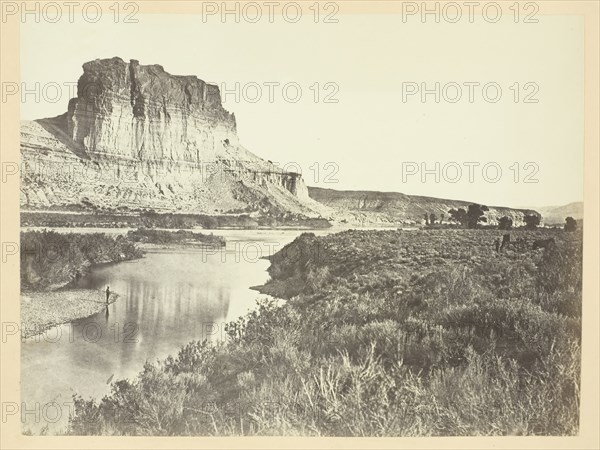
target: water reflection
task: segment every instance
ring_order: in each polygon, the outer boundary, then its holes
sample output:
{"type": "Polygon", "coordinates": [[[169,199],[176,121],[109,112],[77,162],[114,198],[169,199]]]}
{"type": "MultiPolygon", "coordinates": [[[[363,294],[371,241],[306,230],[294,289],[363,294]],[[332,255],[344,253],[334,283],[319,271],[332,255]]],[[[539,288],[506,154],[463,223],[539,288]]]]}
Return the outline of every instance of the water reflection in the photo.
{"type": "MultiPolygon", "coordinates": [[[[106,285],[120,297],[100,312],[90,317],[57,327],[41,336],[30,338],[22,344],[22,401],[28,404],[54,402],[60,405],[71,402],[71,395],[75,391],[85,397],[101,397],[109,392],[108,379],[132,378],[141,370],[146,361],[152,362],[177,352],[181,346],[193,340],[207,339],[212,340],[225,339],[225,324],[243,314],[255,306],[255,300],[262,296],[248,287],[265,282],[268,277],[266,271],[269,264],[266,260],[238,261],[234,258],[223,258],[218,254],[206,256],[197,251],[171,251],[150,252],[141,260],[98,267],[89,275],[80,279],[77,287],[97,290],[99,301],[104,301],[106,285]]],[[[24,429],[39,430],[38,417],[32,415],[27,417],[24,429]]],[[[62,420],[51,426],[51,431],[65,426],[68,418],[68,406],[64,406],[62,420]]]]}
{"type": "MultiPolygon", "coordinates": [[[[140,260],[97,267],[87,276],[78,280],[78,287],[97,290],[99,302],[104,303],[106,286],[119,295],[118,299],[93,316],[54,328],[40,336],[28,339],[21,345],[21,392],[23,405],[39,413],[25,415],[23,429],[37,433],[49,422],[50,433],[56,433],[67,425],[73,393],[100,398],[110,392],[110,381],[135,377],[146,361],[152,362],[176,354],[180,347],[193,340],[208,339],[212,340],[225,339],[224,325],[255,307],[255,301],[260,295],[248,287],[263,284],[267,279],[268,261],[263,258],[280,249],[302,232],[294,230],[218,230],[227,240],[227,248],[215,253],[188,249],[153,251],[140,260]],[[61,409],[58,420],[45,413],[44,406],[54,401],[61,409]]],[[[101,232],[123,234],[127,229],[66,229],[54,230],[61,232],[101,232]]],[[[336,230],[316,230],[315,234],[327,234],[336,230]]]]}

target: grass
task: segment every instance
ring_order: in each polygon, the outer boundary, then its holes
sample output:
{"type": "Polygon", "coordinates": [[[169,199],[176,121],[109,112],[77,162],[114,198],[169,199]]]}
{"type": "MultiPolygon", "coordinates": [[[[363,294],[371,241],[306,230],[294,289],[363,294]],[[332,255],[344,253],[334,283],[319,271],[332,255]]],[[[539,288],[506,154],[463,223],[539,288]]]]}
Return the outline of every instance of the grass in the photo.
{"type": "Polygon", "coordinates": [[[554,230],[513,231],[511,248],[499,254],[493,249],[494,240],[505,232],[486,230],[351,231],[320,237],[305,233],[271,258],[271,281],[261,289],[288,299],[282,306],[270,301],[261,302],[256,310],[228,326],[228,343],[191,342],[166,360],[146,365],[136,379],[113,382],[111,394],[99,400],[75,397],[75,413],[70,422],[70,434],[185,435],[439,436],[460,435],[573,435],[578,433],[580,371],[582,234],[554,230]],[[530,247],[535,239],[554,237],[557,246],[534,251],[530,247]]]}

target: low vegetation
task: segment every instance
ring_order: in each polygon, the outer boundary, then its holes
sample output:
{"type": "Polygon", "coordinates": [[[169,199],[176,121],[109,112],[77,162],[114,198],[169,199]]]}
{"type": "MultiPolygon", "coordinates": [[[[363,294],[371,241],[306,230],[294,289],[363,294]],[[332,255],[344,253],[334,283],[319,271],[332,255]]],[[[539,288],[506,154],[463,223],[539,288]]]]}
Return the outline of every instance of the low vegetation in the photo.
{"type": "Polygon", "coordinates": [[[75,413],[70,422],[71,434],[180,435],[322,435],[347,436],[536,435],[577,435],[580,379],[582,233],[559,230],[512,231],[509,247],[497,252],[493,243],[506,232],[497,230],[424,230],[418,231],[348,231],[323,237],[305,233],[271,258],[270,281],[262,290],[289,299],[282,306],[270,301],[260,303],[258,309],[228,326],[228,343],[191,342],[167,360],[145,366],[136,379],[113,382],[111,394],[98,401],[75,396],[75,413]],[[538,250],[532,250],[534,241],[553,242],[538,250]]]}
{"type": "Polygon", "coordinates": [[[220,246],[225,246],[225,240],[222,236],[218,236],[211,234],[206,234],[184,230],[173,231],[150,229],[140,228],[140,229],[128,231],[127,238],[134,242],[158,244],[162,244],[166,245],[173,244],[197,243],[209,245],[220,246]]]}
{"type": "Polygon", "coordinates": [[[327,220],[320,218],[311,218],[293,215],[277,216],[262,216],[254,217],[247,214],[223,214],[219,215],[160,213],[150,210],[135,211],[122,209],[117,211],[100,211],[74,210],[70,212],[64,211],[27,211],[21,212],[21,227],[70,227],[74,228],[87,227],[110,228],[147,227],[182,229],[187,229],[198,227],[209,229],[234,228],[239,229],[274,228],[280,227],[312,229],[330,227],[331,225],[327,220]]]}
{"type": "Polygon", "coordinates": [[[21,232],[21,257],[20,261],[21,287],[23,291],[49,290],[65,286],[87,272],[92,265],[104,263],[117,262],[138,258],[142,256],[142,252],[134,243],[124,236],[111,236],[101,233],[80,234],[76,233],[63,234],[52,231],[45,230],[21,232]]]}

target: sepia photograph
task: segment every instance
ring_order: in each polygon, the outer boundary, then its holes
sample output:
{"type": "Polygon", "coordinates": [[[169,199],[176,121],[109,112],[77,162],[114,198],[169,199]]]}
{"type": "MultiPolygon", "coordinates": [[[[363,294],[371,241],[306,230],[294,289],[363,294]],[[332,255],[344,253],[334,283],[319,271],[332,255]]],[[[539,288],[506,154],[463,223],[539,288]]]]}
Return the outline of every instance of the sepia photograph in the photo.
{"type": "Polygon", "coordinates": [[[519,442],[544,448],[598,448],[598,243],[598,2],[463,2],[429,1],[191,2],[124,1],[76,2],[2,1],[2,427],[12,429],[10,448],[223,448],[229,441],[185,447],[175,440],[155,441],[151,438],[240,438],[235,448],[292,448],[296,438],[315,448],[416,448],[428,441],[431,448],[523,448],[519,442]],[[464,447],[452,438],[482,437],[481,446],[464,447]],[[248,439],[281,438],[264,446],[248,439]],[[532,436],[549,441],[500,441],[532,436]],[[437,438],[404,445],[404,438],[437,438]],[[125,445],[127,436],[149,439],[125,445]]]}

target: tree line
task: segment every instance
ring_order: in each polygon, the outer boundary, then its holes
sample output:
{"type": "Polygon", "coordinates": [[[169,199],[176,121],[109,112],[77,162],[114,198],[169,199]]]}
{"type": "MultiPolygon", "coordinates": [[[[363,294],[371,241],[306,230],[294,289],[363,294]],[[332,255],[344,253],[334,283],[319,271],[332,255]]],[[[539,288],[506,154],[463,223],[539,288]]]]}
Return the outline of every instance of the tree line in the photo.
{"type": "MultiPolygon", "coordinates": [[[[452,209],[448,211],[450,221],[459,224],[463,227],[471,229],[477,228],[478,224],[484,224],[488,222],[487,218],[485,214],[489,209],[486,205],[474,204],[469,205],[466,209],[462,208],[452,209]]],[[[535,229],[541,224],[541,216],[536,214],[526,214],[523,219],[525,223],[524,228],[530,230],[535,229]]],[[[498,218],[498,229],[503,230],[508,230],[513,229],[513,218],[506,216],[498,218]]],[[[438,223],[438,217],[433,213],[424,213],[425,225],[433,225],[437,223],[442,224],[445,216],[442,212],[438,223]]],[[[577,228],[577,222],[572,216],[565,219],[564,231],[575,231],[577,228]]]]}

